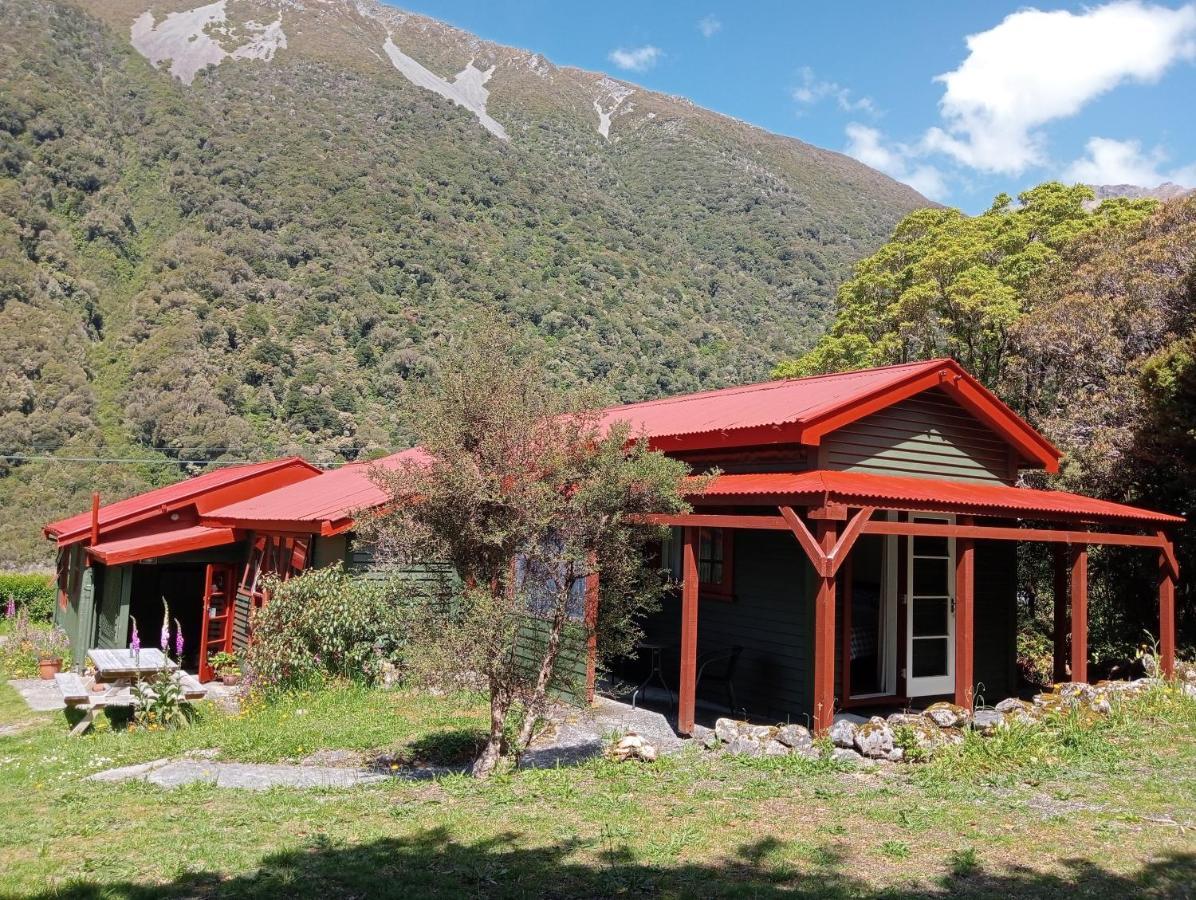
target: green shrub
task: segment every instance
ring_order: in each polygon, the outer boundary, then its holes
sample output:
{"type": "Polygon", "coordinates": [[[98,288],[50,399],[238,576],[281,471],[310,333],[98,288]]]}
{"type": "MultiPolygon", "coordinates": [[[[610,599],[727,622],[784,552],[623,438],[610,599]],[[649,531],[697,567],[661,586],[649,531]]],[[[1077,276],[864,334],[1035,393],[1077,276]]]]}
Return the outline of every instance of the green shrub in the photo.
{"type": "Polygon", "coordinates": [[[36,573],[0,573],[0,607],[7,608],[10,598],[17,611],[25,610],[33,622],[48,622],[52,618],[56,596],[55,584],[52,576],[36,573]]]}
{"type": "Polygon", "coordinates": [[[338,564],[279,583],[270,584],[271,600],[253,616],[253,639],[246,658],[251,683],[269,693],[315,686],[331,676],[371,683],[378,680],[386,663],[399,663],[404,640],[404,599],[401,587],[352,576],[338,564]]]}

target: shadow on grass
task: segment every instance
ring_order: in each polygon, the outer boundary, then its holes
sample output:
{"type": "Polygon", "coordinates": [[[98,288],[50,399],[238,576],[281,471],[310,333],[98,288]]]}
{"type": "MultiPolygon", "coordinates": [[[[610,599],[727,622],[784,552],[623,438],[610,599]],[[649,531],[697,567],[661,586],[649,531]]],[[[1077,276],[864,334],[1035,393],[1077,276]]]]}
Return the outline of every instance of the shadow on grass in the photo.
{"type": "Polygon", "coordinates": [[[81,900],[147,900],[151,898],[295,898],[548,897],[552,898],[624,896],[940,898],[957,895],[1000,898],[1095,897],[1189,897],[1196,882],[1196,854],[1176,854],[1156,860],[1129,875],[1111,872],[1086,860],[1065,861],[1062,872],[1047,874],[1017,869],[991,873],[976,865],[964,876],[946,876],[932,886],[902,890],[876,890],[854,876],[839,853],[830,848],[800,873],[793,866],[769,868],[768,857],[785,845],[773,837],[742,847],[722,864],[662,866],[637,862],[618,846],[599,847],[601,862],[582,862],[572,856],[586,845],[576,841],[529,849],[517,847],[515,834],[469,845],[455,842],[444,829],[432,829],[407,838],[389,838],[355,846],[337,846],[318,840],[307,847],[267,857],[254,873],[228,878],[204,871],[186,875],[173,882],[150,884],[74,880],[40,896],[81,900]]]}
{"type": "Polygon", "coordinates": [[[373,766],[383,768],[393,762],[403,765],[436,766],[455,768],[467,768],[480,753],[487,740],[487,733],[480,729],[461,728],[435,731],[403,745],[392,755],[383,755],[373,761],[373,766]]]}

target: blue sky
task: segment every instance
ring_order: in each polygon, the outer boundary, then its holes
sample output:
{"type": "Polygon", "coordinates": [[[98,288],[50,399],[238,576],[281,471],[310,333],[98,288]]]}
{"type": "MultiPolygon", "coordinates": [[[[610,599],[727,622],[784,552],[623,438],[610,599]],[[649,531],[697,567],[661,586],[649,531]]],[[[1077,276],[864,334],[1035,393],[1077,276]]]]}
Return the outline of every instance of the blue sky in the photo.
{"type": "Polygon", "coordinates": [[[792,2],[628,2],[580,3],[545,0],[401,0],[397,5],[441,19],[490,40],[539,52],[554,62],[607,73],[655,90],[687,96],[700,105],[821,146],[847,152],[940,200],[974,213],[986,208],[997,191],[1015,192],[1047,179],[1154,185],[1168,179],[1196,187],[1196,3],[1042,3],[1032,7],[993,3],[917,2],[796,3],[792,2]]]}

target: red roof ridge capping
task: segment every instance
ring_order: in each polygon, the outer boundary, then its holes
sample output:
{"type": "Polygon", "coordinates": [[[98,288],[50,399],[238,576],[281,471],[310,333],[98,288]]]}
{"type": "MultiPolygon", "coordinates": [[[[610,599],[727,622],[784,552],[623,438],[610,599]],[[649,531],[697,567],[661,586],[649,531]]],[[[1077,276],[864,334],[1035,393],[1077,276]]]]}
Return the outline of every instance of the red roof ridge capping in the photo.
{"type": "Polygon", "coordinates": [[[817,446],[825,434],[916,394],[936,387],[941,388],[961,405],[1017,449],[1022,458],[1051,472],[1057,471],[1061,452],[974,378],[955,359],[943,358],[919,362],[759,383],[612,407],[599,412],[604,425],[626,420],[636,432],[646,435],[653,448],[669,450],[700,449],[758,444],[797,443],[817,446]]]}
{"type": "MultiPolygon", "coordinates": [[[[289,456],[267,461],[215,468],[196,476],[100,506],[99,521],[102,532],[123,527],[192,503],[204,495],[240,484],[249,480],[294,467],[297,475],[301,473],[306,477],[316,477],[322,470],[297,456],[289,456]]],[[[63,545],[82,540],[89,536],[91,527],[91,511],[49,523],[43,527],[43,534],[63,545]]]]}
{"type": "Polygon", "coordinates": [[[894,508],[916,508],[938,512],[966,511],[993,514],[1060,514],[1082,519],[1120,521],[1164,525],[1185,523],[1184,517],[1058,490],[1042,490],[1008,485],[842,471],[813,470],[801,472],[724,474],[716,476],[702,492],[689,495],[698,502],[750,497],[816,497],[849,504],[873,505],[876,501],[894,508]]]}

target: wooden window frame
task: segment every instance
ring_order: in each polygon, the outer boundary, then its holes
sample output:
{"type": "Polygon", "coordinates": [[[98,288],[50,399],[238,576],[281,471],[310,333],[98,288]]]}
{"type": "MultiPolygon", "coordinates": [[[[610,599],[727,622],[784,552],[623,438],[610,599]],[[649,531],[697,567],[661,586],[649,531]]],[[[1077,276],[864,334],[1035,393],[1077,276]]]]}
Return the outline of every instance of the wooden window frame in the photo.
{"type": "MultiPolygon", "coordinates": [[[[709,528],[703,527],[699,531],[695,556],[699,578],[699,597],[729,603],[734,600],[734,570],[733,547],[734,530],[727,528],[709,528]],[[721,557],[718,561],[722,567],[722,578],[717,582],[701,581],[701,573],[708,558],[703,556],[705,541],[709,534],[712,548],[716,539],[721,547],[721,557]]],[[[714,561],[713,557],[709,557],[710,561],[714,561]]]]}

